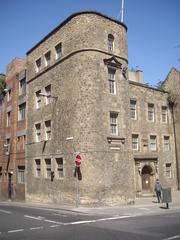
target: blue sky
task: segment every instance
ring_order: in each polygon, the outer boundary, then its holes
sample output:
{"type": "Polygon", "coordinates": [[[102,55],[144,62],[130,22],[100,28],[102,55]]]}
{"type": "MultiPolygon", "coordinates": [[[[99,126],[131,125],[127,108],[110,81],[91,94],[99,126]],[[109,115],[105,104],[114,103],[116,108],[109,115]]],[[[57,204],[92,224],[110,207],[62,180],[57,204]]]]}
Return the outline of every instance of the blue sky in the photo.
{"type": "MultiPolygon", "coordinates": [[[[129,69],[134,68],[138,68],[144,71],[144,75],[145,83],[155,86],[159,80],[164,80],[171,68],[174,67],[180,70],[180,0],[124,0],[124,22],[128,28],[128,43],[129,65],[129,69]]],[[[0,0],[0,72],[5,73],[7,64],[16,56],[26,58],[26,52],[31,48],[54,28],[72,13],[84,10],[95,10],[117,19],[121,8],[121,0],[34,0],[0,0]]]]}

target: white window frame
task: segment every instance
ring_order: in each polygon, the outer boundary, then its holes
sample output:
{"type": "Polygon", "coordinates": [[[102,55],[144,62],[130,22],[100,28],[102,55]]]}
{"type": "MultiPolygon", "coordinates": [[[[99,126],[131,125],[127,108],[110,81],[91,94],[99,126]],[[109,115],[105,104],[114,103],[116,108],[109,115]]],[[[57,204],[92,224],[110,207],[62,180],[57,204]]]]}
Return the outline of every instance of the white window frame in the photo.
{"type": "Polygon", "coordinates": [[[12,121],[11,116],[12,115],[11,111],[8,111],[7,113],[7,117],[6,126],[9,127],[11,126],[11,119],[12,121]]]}
{"type": "Polygon", "coordinates": [[[57,171],[56,169],[57,174],[57,178],[59,179],[63,179],[64,177],[64,159],[61,157],[57,158],[56,159],[56,163],[57,169],[56,167],[57,171]]]}
{"type": "Polygon", "coordinates": [[[167,123],[168,117],[168,110],[167,106],[162,106],[161,109],[161,115],[162,123],[167,123]]]}
{"type": "Polygon", "coordinates": [[[118,135],[118,113],[114,112],[110,112],[110,125],[111,135],[118,135]]]}
{"type": "Polygon", "coordinates": [[[155,107],[153,103],[148,103],[148,121],[155,122],[155,107]]]}
{"type": "Polygon", "coordinates": [[[115,78],[116,70],[112,68],[108,68],[108,77],[109,89],[109,93],[113,95],[116,95],[116,79],[115,78]]]}
{"type": "Polygon", "coordinates": [[[21,121],[26,119],[26,103],[23,103],[19,105],[18,108],[18,121],[21,121]]]}
{"type": "Polygon", "coordinates": [[[51,62],[51,51],[49,51],[45,53],[44,56],[45,63],[45,67],[49,66],[51,62]]]}
{"type": "Polygon", "coordinates": [[[111,52],[111,54],[114,50],[114,36],[111,34],[109,34],[108,37],[108,52],[111,52]]]}
{"type": "Polygon", "coordinates": [[[163,136],[163,141],[164,145],[163,143],[164,147],[164,151],[170,151],[170,136],[163,136]]]}
{"type": "Polygon", "coordinates": [[[10,89],[8,89],[7,94],[7,102],[9,102],[12,98],[12,90],[10,89]]]}
{"type": "Polygon", "coordinates": [[[3,174],[3,169],[1,165],[0,167],[0,182],[2,182],[3,174]]]}
{"type": "Polygon", "coordinates": [[[45,87],[45,94],[47,95],[45,99],[45,103],[46,105],[50,104],[51,100],[51,84],[45,87]]]}
{"type": "Polygon", "coordinates": [[[36,123],[35,126],[35,142],[40,142],[41,140],[41,123],[36,123]]]}
{"type": "Polygon", "coordinates": [[[165,176],[168,178],[172,178],[172,163],[165,163],[165,176]]]}
{"type": "Polygon", "coordinates": [[[41,98],[42,97],[38,94],[41,93],[41,90],[38,90],[35,94],[35,105],[36,109],[40,109],[41,107],[41,102],[42,104],[41,98]]]}
{"type": "Polygon", "coordinates": [[[134,120],[137,120],[137,101],[133,99],[130,99],[130,118],[134,120]]]}
{"type": "Polygon", "coordinates": [[[56,60],[61,58],[62,56],[62,43],[61,42],[59,43],[55,46],[55,53],[56,55],[55,56],[56,60]]]}
{"type": "Polygon", "coordinates": [[[132,134],[132,150],[137,151],[139,150],[139,135],[137,134],[132,134]]]}
{"type": "Polygon", "coordinates": [[[40,178],[41,176],[41,159],[38,158],[34,160],[35,164],[35,177],[40,178]]]}
{"type": "Polygon", "coordinates": [[[36,61],[36,71],[37,73],[41,71],[42,67],[42,63],[41,58],[38,58],[36,61]]]}
{"type": "Polygon", "coordinates": [[[155,135],[150,135],[149,140],[149,150],[152,151],[157,151],[157,136],[155,135]]]}
{"type": "Polygon", "coordinates": [[[52,162],[51,158],[46,158],[44,159],[45,163],[45,178],[50,179],[51,179],[51,168],[52,162]]]}
{"type": "Polygon", "coordinates": [[[26,78],[24,78],[20,80],[19,83],[19,95],[22,95],[26,93],[26,78]]]}
{"type": "Polygon", "coordinates": [[[47,120],[46,122],[45,120],[45,140],[51,140],[51,134],[52,136],[51,131],[51,120],[47,120]]]}
{"type": "Polygon", "coordinates": [[[21,184],[25,184],[25,166],[18,166],[17,169],[17,182],[21,184]]]}

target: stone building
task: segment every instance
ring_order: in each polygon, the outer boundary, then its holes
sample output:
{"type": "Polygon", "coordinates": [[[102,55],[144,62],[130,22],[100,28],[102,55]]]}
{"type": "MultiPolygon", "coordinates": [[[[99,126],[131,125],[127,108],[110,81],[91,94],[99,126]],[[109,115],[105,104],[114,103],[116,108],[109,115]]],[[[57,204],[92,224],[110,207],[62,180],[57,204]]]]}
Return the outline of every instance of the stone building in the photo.
{"type": "Polygon", "coordinates": [[[7,66],[6,81],[6,88],[1,92],[0,97],[0,199],[12,199],[21,200],[25,199],[25,149],[26,127],[25,117],[26,115],[26,60],[20,58],[16,58],[7,66]]]}
{"type": "Polygon", "coordinates": [[[65,204],[111,205],[116,204],[133,203],[136,197],[149,193],[153,194],[153,187],[156,177],[160,178],[163,184],[170,186],[177,190],[177,180],[174,135],[172,121],[172,115],[167,100],[167,93],[149,87],[143,84],[143,73],[139,71],[128,73],[128,54],[126,34],[127,28],[124,24],[100,13],[90,11],[73,14],[58,26],[27,52],[28,65],[27,70],[28,85],[27,102],[27,146],[26,150],[27,176],[26,196],[27,200],[65,204]],[[81,169],[83,180],[79,181],[73,177],[75,156],[75,152],[80,152],[82,160],[81,169]]]}
{"type": "Polygon", "coordinates": [[[175,151],[176,165],[176,169],[178,185],[178,189],[180,189],[180,71],[174,68],[172,68],[168,75],[163,84],[164,85],[166,90],[169,92],[169,96],[170,108],[172,116],[172,121],[174,136],[175,151]]]}

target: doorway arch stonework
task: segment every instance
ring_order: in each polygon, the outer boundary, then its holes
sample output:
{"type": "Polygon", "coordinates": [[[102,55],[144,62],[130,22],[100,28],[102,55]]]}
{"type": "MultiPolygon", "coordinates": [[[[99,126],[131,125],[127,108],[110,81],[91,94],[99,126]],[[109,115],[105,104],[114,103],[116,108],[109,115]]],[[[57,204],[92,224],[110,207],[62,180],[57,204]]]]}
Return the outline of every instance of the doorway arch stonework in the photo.
{"type": "Polygon", "coordinates": [[[142,196],[148,194],[152,195],[154,191],[154,187],[155,179],[157,178],[158,174],[158,163],[157,159],[135,159],[135,171],[136,189],[136,196],[142,196]]]}

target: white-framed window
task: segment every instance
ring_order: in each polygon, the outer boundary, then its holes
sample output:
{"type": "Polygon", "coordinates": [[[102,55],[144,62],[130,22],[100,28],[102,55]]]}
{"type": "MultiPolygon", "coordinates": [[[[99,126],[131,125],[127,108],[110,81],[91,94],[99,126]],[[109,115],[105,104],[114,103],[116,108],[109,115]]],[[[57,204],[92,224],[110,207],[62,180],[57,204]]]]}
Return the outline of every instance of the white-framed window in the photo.
{"type": "Polygon", "coordinates": [[[108,69],[108,75],[109,89],[109,93],[112,94],[116,94],[116,88],[115,75],[115,71],[116,73],[115,69],[109,68],[108,69]]]}
{"type": "Polygon", "coordinates": [[[7,117],[6,126],[9,127],[11,126],[11,111],[10,111],[8,112],[7,113],[7,117]]]}
{"type": "Polygon", "coordinates": [[[21,103],[23,104],[19,105],[18,110],[18,121],[25,120],[26,118],[26,103],[21,103]]]}
{"type": "Polygon", "coordinates": [[[41,71],[42,66],[41,59],[42,58],[40,58],[36,60],[36,72],[39,73],[37,72],[41,71]]]}
{"type": "Polygon", "coordinates": [[[56,60],[60,58],[61,58],[62,54],[62,43],[60,43],[56,45],[55,48],[56,60]]]}
{"type": "Polygon", "coordinates": [[[155,120],[155,109],[154,104],[148,103],[148,120],[152,122],[156,121],[155,120]]]}
{"type": "Polygon", "coordinates": [[[12,98],[12,90],[10,88],[7,92],[7,101],[9,102],[12,98]]]}
{"type": "Polygon", "coordinates": [[[51,160],[52,159],[48,158],[46,159],[45,160],[45,166],[46,170],[45,168],[46,178],[50,179],[51,177],[51,160]]]}
{"type": "Polygon", "coordinates": [[[114,135],[118,135],[118,113],[112,112],[110,114],[110,126],[111,134],[114,135]]]}
{"type": "Polygon", "coordinates": [[[47,96],[45,100],[46,101],[46,105],[50,103],[51,101],[51,85],[49,85],[45,87],[45,93],[47,96]]]}
{"type": "Polygon", "coordinates": [[[167,106],[162,106],[161,109],[162,124],[163,123],[167,123],[168,114],[167,113],[167,106]]]}
{"type": "Polygon", "coordinates": [[[35,140],[36,142],[40,142],[41,140],[41,125],[42,124],[39,123],[35,124],[35,140]]]}
{"type": "Polygon", "coordinates": [[[64,167],[63,158],[56,158],[57,172],[57,177],[59,178],[63,178],[64,176],[64,167]]]}
{"type": "Polygon", "coordinates": [[[137,134],[132,134],[132,149],[136,151],[140,150],[139,149],[139,135],[137,134]]]}
{"type": "Polygon", "coordinates": [[[132,99],[130,101],[130,118],[136,120],[137,118],[136,102],[136,100],[132,99]]]}
{"type": "Polygon", "coordinates": [[[114,36],[111,34],[109,34],[108,37],[108,52],[113,52],[114,48],[114,36]]]}
{"type": "Polygon", "coordinates": [[[45,65],[46,67],[50,65],[51,57],[51,51],[49,51],[44,55],[45,61],[45,65]]]}
{"type": "Polygon", "coordinates": [[[165,166],[165,176],[168,178],[172,178],[172,164],[170,163],[166,163],[165,166]]]}
{"type": "Polygon", "coordinates": [[[163,140],[164,142],[164,151],[170,151],[170,137],[168,136],[164,136],[163,140]]]}
{"type": "Polygon", "coordinates": [[[157,139],[156,135],[150,135],[149,143],[149,147],[150,151],[156,151],[157,149],[157,139]]]}
{"type": "Polygon", "coordinates": [[[41,175],[41,160],[39,159],[35,159],[35,176],[39,178],[41,175]]]}
{"type": "Polygon", "coordinates": [[[41,90],[40,90],[36,92],[35,95],[35,105],[36,109],[39,109],[41,106],[41,96],[39,95],[41,92],[41,90]]]}
{"type": "Polygon", "coordinates": [[[47,120],[46,122],[45,120],[45,139],[47,140],[51,140],[51,120],[47,120]]]}
{"type": "Polygon", "coordinates": [[[24,185],[25,181],[25,166],[18,166],[17,173],[17,179],[18,183],[23,183],[24,185]]]}
{"type": "Polygon", "coordinates": [[[11,139],[10,138],[6,138],[5,144],[5,148],[4,151],[5,149],[5,154],[8,155],[10,154],[11,143],[11,139]]]}
{"type": "Polygon", "coordinates": [[[0,168],[0,182],[2,182],[3,170],[1,165],[0,168]]]}
{"type": "Polygon", "coordinates": [[[23,79],[19,81],[19,95],[25,94],[26,92],[26,78],[23,78],[23,79]]]}
{"type": "Polygon", "coordinates": [[[24,135],[20,136],[17,137],[17,142],[16,149],[17,147],[17,152],[22,151],[26,150],[25,149],[25,146],[26,136],[24,135]]]}

